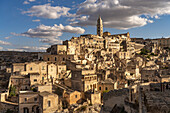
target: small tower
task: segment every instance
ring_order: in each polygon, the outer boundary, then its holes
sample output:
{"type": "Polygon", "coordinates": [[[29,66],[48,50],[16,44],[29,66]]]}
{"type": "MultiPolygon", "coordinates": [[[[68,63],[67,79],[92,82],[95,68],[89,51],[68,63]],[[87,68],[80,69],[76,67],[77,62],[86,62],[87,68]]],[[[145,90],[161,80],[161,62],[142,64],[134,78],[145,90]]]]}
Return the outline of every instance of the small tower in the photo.
{"type": "Polygon", "coordinates": [[[103,36],[103,25],[101,17],[99,16],[98,20],[97,21],[97,35],[99,36],[103,36]]]}

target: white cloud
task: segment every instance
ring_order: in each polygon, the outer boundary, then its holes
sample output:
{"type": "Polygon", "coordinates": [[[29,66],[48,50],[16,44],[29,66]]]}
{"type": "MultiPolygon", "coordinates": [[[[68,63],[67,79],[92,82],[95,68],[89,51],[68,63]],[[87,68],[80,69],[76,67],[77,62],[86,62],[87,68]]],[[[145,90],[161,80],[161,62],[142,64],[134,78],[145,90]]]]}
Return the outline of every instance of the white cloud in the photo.
{"type": "Polygon", "coordinates": [[[20,51],[33,52],[45,52],[48,47],[50,47],[50,45],[43,45],[39,47],[33,46],[27,46],[19,47],[12,49],[8,48],[5,50],[12,51],[20,51]]]}
{"type": "Polygon", "coordinates": [[[20,34],[12,33],[10,34],[17,36],[24,36],[34,38],[39,38],[39,41],[45,43],[53,44],[57,43],[61,43],[63,41],[58,37],[61,36],[62,36],[63,32],[72,33],[82,34],[86,31],[82,28],[78,27],[73,27],[69,25],[65,26],[61,25],[63,24],[58,25],[54,24],[54,26],[50,26],[40,25],[33,29],[29,29],[29,30],[25,32],[20,34]]]}
{"type": "Polygon", "coordinates": [[[0,40],[0,45],[11,45],[11,43],[0,40]]]}
{"type": "Polygon", "coordinates": [[[0,50],[3,50],[3,47],[0,46],[0,50]]]}
{"type": "Polygon", "coordinates": [[[159,19],[161,18],[157,15],[155,15],[154,17],[155,19],[159,19]]]}
{"type": "Polygon", "coordinates": [[[35,2],[37,0],[28,0],[27,2],[27,0],[22,3],[24,4],[30,4],[30,2],[35,2]]]}
{"type": "Polygon", "coordinates": [[[34,22],[40,22],[40,19],[35,19],[37,20],[31,20],[34,22]]]}
{"type": "Polygon", "coordinates": [[[55,19],[60,18],[62,16],[68,16],[72,15],[68,12],[70,9],[71,8],[56,6],[51,6],[51,4],[46,4],[42,5],[38,5],[32,6],[28,11],[24,11],[21,13],[26,14],[28,14],[30,16],[43,17],[41,18],[55,19]]]}
{"type": "Polygon", "coordinates": [[[27,1],[24,1],[23,4],[31,4],[27,1]]]}
{"type": "Polygon", "coordinates": [[[8,39],[12,37],[10,36],[6,37],[3,38],[8,39]]]}
{"type": "Polygon", "coordinates": [[[78,9],[76,13],[78,17],[74,18],[73,17],[74,22],[70,24],[77,25],[85,26],[88,25],[96,25],[96,20],[100,14],[104,22],[104,27],[108,27],[120,29],[126,29],[143,26],[148,24],[149,23],[153,23],[152,17],[154,17],[157,19],[162,15],[170,14],[170,1],[168,0],[86,0],[86,1],[80,4],[78,9]],[[83,16],[87,16],[88,18],[80,20],[81,16],[82,18],[83,16]]]}
{"type": "Polygon", "coordinates": [[[19,50],[30,51],[44,51],[48,48],[44,47],[39,47],[29,46],[25,46],[18,49],[21,49],[19,50]]]}
{"type": "Polygon", "coordinates": [[[7,51],[25,51],[22,49],[9,49],[8,47],[7,51]]]}
{"type": "Polygon", "coordinates": [[[29,2],[33,2],[37,0],[29,0],[29,2]]]}

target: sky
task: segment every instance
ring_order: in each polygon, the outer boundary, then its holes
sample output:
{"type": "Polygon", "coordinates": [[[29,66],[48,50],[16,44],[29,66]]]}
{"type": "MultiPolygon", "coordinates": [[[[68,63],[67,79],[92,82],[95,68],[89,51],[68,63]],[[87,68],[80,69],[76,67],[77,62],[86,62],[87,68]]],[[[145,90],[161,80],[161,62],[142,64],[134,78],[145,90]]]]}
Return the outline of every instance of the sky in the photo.
{"type": "Polygon", "coordinates": [[[83,34],[96,34],[96,21],[100,14],[103,21],[104,27],[104,31],[108,31],[112,34],[117,34],[129,32],[131,37],[142,38],[153,38],[170,37],[170,0],[0,0],[0,51],[45,51],[50,45],[57,44],[61,44],[62,41],[71,39],[73,36],[77,37],[83,34]]]}

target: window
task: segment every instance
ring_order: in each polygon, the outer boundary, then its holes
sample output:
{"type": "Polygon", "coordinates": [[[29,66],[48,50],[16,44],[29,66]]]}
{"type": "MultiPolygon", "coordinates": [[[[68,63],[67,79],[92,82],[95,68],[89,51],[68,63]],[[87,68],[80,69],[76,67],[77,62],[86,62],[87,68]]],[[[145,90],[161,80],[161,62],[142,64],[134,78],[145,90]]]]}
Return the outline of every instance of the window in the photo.
{"type": "Polygon", "coordinates": [[[55,61],[57,61],[57,58],[55,56],[55,61]]]}
{"type": "Polygon", "coordinates": [[[37,79],[34,79],[34,82],[37,82],[37,79]]]}
{"type": "Polygon", "coordinates": [[[52,102],[48,101],[48,107],[50,107],[51,103],[52,102]]]}
{"type": "Polygon", "coordinates": [[[37,98],[34,98],[34,101],[37,101],[37,98]]]}
{"type": "Polygon", "coordinates": [[[99,87],[99,90],[101,90],[101,87],[99,87]]]}
{"type": "Polygon", "coordinates": [[[27,102],[27,98],[25,98],[25,102],[27,102]]]}
{"type": "Polygon", "coordinates": [[[48,57],[48,62],[50,60],[48,57]]]}
{"type": "Polygon", "coordinates": [[[42,66],[42,70],[45,70],[44,66],[42,66]]]}
{"type": "Polygon", "coordinates": [[[75,98],[77,98],[77,95],[75,95],[75,98]]]}
{"type": "Polygon", "coordinates": [[[63,58],[63,61],[65,61],[65,58],[63,58]]]}
{"type": "Polygon", "coordinates": [[[29,69],[32,70],[32,67],[29,69]]]}
{"type": "Polygon", "coordinates": [[[108,90],[107,86],[106,88],[105,86],[105,90],[108,90]]]}

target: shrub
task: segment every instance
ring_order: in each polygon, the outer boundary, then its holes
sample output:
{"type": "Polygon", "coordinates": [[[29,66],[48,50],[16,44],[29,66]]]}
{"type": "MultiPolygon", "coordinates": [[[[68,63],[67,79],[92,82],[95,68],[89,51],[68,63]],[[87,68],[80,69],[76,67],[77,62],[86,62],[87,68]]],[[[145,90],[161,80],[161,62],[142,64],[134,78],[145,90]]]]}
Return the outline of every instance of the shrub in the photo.
{"type": "Polygon", "coordinates": [[[16,96],[16,88],[14,86],[10,86],[9,95],[12,96],[16,96]]]}

